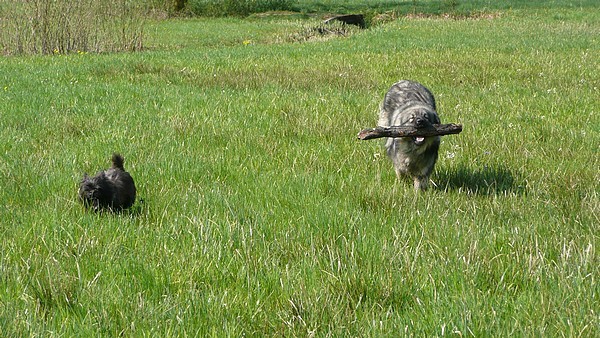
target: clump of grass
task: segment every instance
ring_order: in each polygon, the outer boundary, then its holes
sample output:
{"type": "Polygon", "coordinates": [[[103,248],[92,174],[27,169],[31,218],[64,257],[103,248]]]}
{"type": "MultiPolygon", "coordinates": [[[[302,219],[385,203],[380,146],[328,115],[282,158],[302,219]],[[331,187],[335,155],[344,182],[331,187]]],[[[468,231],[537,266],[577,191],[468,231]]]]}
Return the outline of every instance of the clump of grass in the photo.
{"type": "Polygon", "coordinates": [[[335,22],[327,24],[323,23],[316,26],[310,26],[290,35],[288,40],[291,42],[296,42],[319,41],[326,40],[335,37],[346,37],[351,35],[358,31],[359,27],[335,22]]]}
{"type": "Polygon", "coordinates": [[[42,0],[22,1],[10,0],[0,8],[0,50],[5,54],[62,54],[74,52],[92,52],[133,51],[143,49],[143,39],[144,9],[142,5],[124,0],[96,1],[90,0],[42,0]]]}

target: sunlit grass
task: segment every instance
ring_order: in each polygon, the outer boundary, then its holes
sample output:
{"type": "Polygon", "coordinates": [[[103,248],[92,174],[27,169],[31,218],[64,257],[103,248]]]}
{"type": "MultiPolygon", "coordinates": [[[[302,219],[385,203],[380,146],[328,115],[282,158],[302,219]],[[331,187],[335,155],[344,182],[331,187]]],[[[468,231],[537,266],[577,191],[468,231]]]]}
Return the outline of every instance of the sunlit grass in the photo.
{"type": "Polygon", "coordinates": [[[148,51],[133,54],[0,58],[0,215],[3,240],[0,256],[0,326],[6,335],[286,336],[428,336],[445,335],[506,336],[597,336],[598,330],[598,162],[598,20],[594,12],[563,8],[556,12],[523,10],[481,20],[449,20],[441,18],[404,18],[341,38],[293,44],[286,37],[318,23],[318,19],[177,20],[158,23],[149,30],[148,51]],[[420,80],[436,94],[442,121],[463,123],[462,134],[444,137],[431,191],[415,195],[409,182],[398,182],[379,142],[355,140],[358,130],[375,125],[378,106],[390,84],[404,78],[420,80]],[[121,152],[138,188],[139,201],[131,212],[118,215],[86,213],[75,199],[80,175],[107,167],[113,150],[121,152]]]}

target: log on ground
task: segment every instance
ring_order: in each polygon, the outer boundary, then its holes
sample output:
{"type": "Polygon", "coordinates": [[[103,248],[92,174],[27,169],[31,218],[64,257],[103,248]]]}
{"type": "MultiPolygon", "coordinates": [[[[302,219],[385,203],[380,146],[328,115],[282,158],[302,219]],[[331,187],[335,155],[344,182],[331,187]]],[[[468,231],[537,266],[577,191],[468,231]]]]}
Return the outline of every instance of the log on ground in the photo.
{"type": "Polygon", "coordinates": [[[379,127],[372,129],[363,129],[358,135],[359,140],[367,140],[386,137],[390,137],[394,138],[401,137],[419,137],[438,136],[453,134],[459,134],[462,130],[462,125],[458,124],[437,124],[429,128],[419,128],[399,126],[387,127],[379,127]]]}

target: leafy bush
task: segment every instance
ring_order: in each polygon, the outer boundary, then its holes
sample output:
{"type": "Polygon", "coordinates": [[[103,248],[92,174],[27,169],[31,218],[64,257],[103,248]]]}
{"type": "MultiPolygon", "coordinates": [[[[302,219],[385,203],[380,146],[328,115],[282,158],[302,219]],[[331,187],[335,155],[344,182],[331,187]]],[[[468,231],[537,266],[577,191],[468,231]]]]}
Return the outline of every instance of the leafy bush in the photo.
{"type": "Polygon", "coordinates": [[[256,13],[279,10],[290,10],[293,1],[289,0],[190,0],[188,3],[189,8],[193,14],[204,16],[245,16],[256,13]]]}

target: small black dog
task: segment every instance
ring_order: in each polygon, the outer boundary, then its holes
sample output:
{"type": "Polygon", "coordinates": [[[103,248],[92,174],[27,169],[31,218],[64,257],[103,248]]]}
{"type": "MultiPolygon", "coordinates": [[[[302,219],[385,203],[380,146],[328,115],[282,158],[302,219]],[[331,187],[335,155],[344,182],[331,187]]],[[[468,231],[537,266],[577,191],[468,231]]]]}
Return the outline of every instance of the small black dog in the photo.
{"type": "Polygon", "coordinates": [[[122,156],[116,153],[112,155],[112,167],[107,170],[98,172],[93,178],[85,174],[79,188],[79,198],[85,206],[95,211],[107,210],[112,211],[118,211],[131,207],[135,201],[136,195],[136,190],[133,178],[125,171],[123,166],[124,160],[122,156]]]}
{"type": "MultiPolygon", "coordinates": [[[[419,83],[412,81],[403,80],[393,85],[387,93],[381,106],[378,125],[383,127],[398,126],[408,126],[418,128],[427,128],[435,124],[440,124],[440,120],[436,110],[436,105],[434,97],[428,89],[419,83]]],[[[437,160],[440,143],[440,136],[432,136],[430,137],[418,137],[388,138],[385,144],[388,156],[392,160],[398,179],[402,176],[409,176],[413,178],[415,190],[427,190],[430,176],[437,160]]]]}

